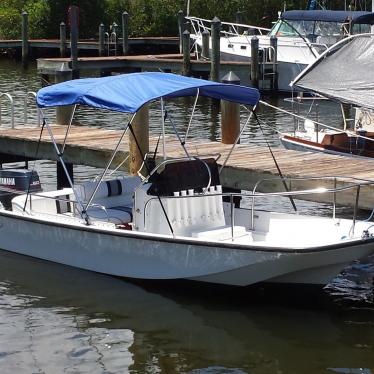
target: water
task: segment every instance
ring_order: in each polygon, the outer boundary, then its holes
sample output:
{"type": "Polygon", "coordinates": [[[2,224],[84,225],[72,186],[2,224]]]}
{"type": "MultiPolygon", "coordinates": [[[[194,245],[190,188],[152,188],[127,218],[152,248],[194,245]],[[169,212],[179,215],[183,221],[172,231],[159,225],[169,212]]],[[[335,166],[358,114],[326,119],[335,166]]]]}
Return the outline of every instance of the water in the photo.
{"type": "MultiPolygon", "coordinates": [[[[240,289],[209,287],[188,283],[136,283],[0,251],[0,373],[189,373],[193,374],[332,373],[374,373],[374,299],[373,292],[374,260],[370,258],[354,264],[322,291],[311,289],[284,289],[259,287],[240,289]]],[[[0,92],[11,92],[16,96],[22,96],[26,90],[38,90],[39,81],[32,66],[26,73],[10,61],[0,61],[0,92]]],[[[219,139],[218,112],[202,102],[191,133],[192,137],[219,139]]],[[[269,111],[260,113],[265,135],[272,146],[279,146],[276,130],[293,129],[293,122],[284,115],[269,111]]],[[[77,118],[81,124],[118,128],[127,119],[122,115],[95,114],[85,109],[78,111],[77,118]]],[[[44,187],[54,188],[54,164],[41,160],[37,165],[44,187]]],[[[261,131],[253,123],[245,133],[241,142],[266,144],[261,131]]],[[[328,114],[331,125],[339,118],[339,108],[322,102],[319,115],[328,114]]],[[[77,180],[83,180],[96,174],[96,169],[79,166],[75,171],[77,180]]],[[[183,113],[189,113],[190,100],[180,100],[167,105],[183,113]]],[[[17,120],[21,121],[20,111],[23,107],[23,99],[16,101],[17,120]]],[[[176,126],[181,130],[186,128],[187,122],[175,116],[176,126]]],[[[152,106],[151,119],[158,118],[159,108],[152,106]]],[[[302,207],[308,212],[316,209],[315,205],[303,203],[302,207]]],[[[8,125],[5,103],[3,109],[3,125],[8,125]]],[[[156,121],[150,132],[156,134],[160,131],[156,121]]],[[[285,107],[290,107],[280,98],[272,100],[285,107]]],[[[318,205],[319,213],[328,206],[318,205]]],[[[30,118],[36,118],[34,112],[30,109],[30,118]]]]}

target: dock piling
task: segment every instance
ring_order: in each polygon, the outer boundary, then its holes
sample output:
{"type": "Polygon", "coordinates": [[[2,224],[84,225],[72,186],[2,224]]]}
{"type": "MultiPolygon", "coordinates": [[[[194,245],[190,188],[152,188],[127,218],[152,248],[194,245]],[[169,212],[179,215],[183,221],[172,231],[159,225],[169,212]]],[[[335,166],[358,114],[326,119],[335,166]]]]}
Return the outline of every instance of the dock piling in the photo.
{"type": "Polygon", "coordinates": [[[21,16],[22,18],[22,63],[25,67],[26,66],[28,62],[29,52],[28,30],[28,13],[25,11],[23,11],[21,16]]]}
{"type": "Polygon", "coordinates": [[[105,55],[105,26],[102,22],[99,26],[99,56],[101,57],[105,55]]]}
{"type": "MultiPolygon", "coordinates": [[[[62,189],[66,187],[71,187],[68,179],[64,169],[60,161],[57,161],[56,164],[57,185],[57,189],[62,189]]],[[[71,181],[74,182],[74,179],[73,164],[65,162],[65,166],[68,173],[71,181]]]]}
{"type": "Polygon", "coordinates": [[[220,74],[220,42],[221,22],[218,17],[214,17],[211,23],[211,45],[212,43],[211,50],[211,80],[218,82],[220,74]]]}
{"type": "Polygon", "coordinates": [[[272,90],[278,91],[278,78],[277,59],[277,50],[278,44],[277,37],[273,35],[273,36],[270,37],[270,44],[273,49],[271,53],[275,55],[272,55],[273,69],[272,90]]]}
{"type": "Polygon", "coordinates": [[[179,49],[181,55],[183,52],[183,34],[185,30],[185,18],[184,14],[182,10],[179,10],[177,17],[178,17],[178,22],[179,40],[179,49]]]}
{"type": "Polygon", "coordinates": [[[251,39],[251,78],[252,86],[258,88],[259,86],[259,39],[255,36],[254,35],[251,39]]]}
{"type": "Polygon", "coordinates": [[[128,43],[129,35],[129,15],[126,11],[122,13],[122,39],[123,55],[127,55],[129,50],[129,41],[128,43]]]}
{"type": "MultiPolygon", "coordinates": [[[[240,108],[239,104],[232,102],[221,100],[221,142],[224,144],[233,144],[235,143],[240,132],[240,108]]],[[[222,83],[236,84],[238,85],[240,84],[240,80],[234,72],[230,71],[229,73],[225,75],[222,79],[222,83]]]]}
{"type": "Polygon", "coordinates": [[[70,18],[70,30],[71,52],[71,58],[73,74],[73,77],[76,77],[78,72],[78,40],[79,36],[78,21],[79,10],[77,6],[70,6],[69,10],[70,18]]]}
{"type": "Polygon", "coordinates": [[[188,30],[183,31],[183,65],[182,74],[186,76],[189,76],[191,72],[190,53],[190,34],[188,30]]]}
{"type": "MultiPolygon", "coordinates": [[[[73,110],[74,106],[57,106],[56,109],[56,124],[59,125],[69,125],[73,110]]],[[[55,83],[59,83],[73,79],[72,78],[72,74],[73,74],[72,70],[64,68],[60,69],[62,70],[56,71],[55,78],[55,83]]]]}
{"type": "Polygon", "coordinates": [[[62,57],[62,58],[66,57],[66,24],[63,22],[61,22],[60,25],[60,57],[62,57]]]}
{"type": "Polygon", "coordinates": [[[137,175],[137,173],[141,167],[143,162],[143,158],[149,151],[149,105],[145,104],[137,113],[132,123],[132,129],[134,136],[130,130],[129,137],[129,173],[132,175],[137,175]]]}
{"type": "Polygon", "coordinates": [[[209,46],[210,34],[209,30],[205,29],[202,33],[202,52],[201,56],[203,60],[209,60],[210,56],[209,51],[209,46]]]}

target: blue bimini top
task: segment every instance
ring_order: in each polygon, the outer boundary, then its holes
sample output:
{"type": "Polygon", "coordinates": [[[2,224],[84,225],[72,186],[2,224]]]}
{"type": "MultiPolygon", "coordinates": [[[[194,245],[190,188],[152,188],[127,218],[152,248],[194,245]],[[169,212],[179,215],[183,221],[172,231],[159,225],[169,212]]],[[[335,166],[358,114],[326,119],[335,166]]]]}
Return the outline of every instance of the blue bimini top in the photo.
{"type": "Polygon", "coordinates": [[[363,11],[345,11],[323,10],[289,10],[291,11],[286,11],[281,14],[281,19],[288,21],[316,21],[333,22],[342,23],[346,22],[351,21],[356,24],[374,24],[374,13],[363,11]]]}
{"type": "Polygon", "coordinates": [[[260,97],[258,89],[237,85],[220,83],[166,73],[156,72],[145,72],[98,78],[90,78],[67,81],[40,89],[37,94],[37,103],[40,108],[71,105],[85,105],[93,107],[128,113],[136,113],[145,103],[161,98],[173,98],[185,96],[195,96],[199,89],[199,95],[253,106],[258,103],[260,97]]]}

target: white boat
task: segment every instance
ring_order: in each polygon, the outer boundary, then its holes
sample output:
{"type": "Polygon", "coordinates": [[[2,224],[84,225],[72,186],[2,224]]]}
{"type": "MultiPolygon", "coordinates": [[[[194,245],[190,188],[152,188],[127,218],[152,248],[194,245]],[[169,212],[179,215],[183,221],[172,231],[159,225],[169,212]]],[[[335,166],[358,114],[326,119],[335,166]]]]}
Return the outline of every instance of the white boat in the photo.
{"type": "Polygon", "coordinates": [[[306,100],[310,103],[317,103],[322,99],[331,99],[342,106],[342,120],[343,128],[326,124],[313,118],[313,104],[308,111],[311,115],[307,118],[302,118],[295,121],[296,125],[293,132],[281,134],[280,139],[285,148],[290,149],[327,153],[357,157],[374,157],[374,94],[373,89],[374,81],[371,73],[374,50],[374,34],[362,34],[349,37],[331,47],[312,64],[296,77],[292,84],[298,88],[317,95],[318,97],[296,99],[297,105],[302,100],[306,100]],[[356,113],[352,124],[347,117],[342,104],[347,104],[355,107],[356,113]]]}
{"type": "MultiPolygon", "coordinates": [[[[220,43],[221,59],[232,61],[248,61],[251,57],[251,40],[255,34],[259,40],[259,47],[262,52],[262,62],[273,61],[274,55],[271,42],[271,37],[277,37],[277,59],[278,87],[280,91],[290,91],[289,83],[310,64],[314,62],[326,49],[351,34],[370,32],[370,25],[374,23],[374,13],[359,11],[306,10],[291,10],[280,13],[278,20],[271,29],[242,24],[222,22],[223,29],[221,33],[220,43]]],[[[194,40],[198,49],[202,49],[202,33],[206,30],[211,31],[211,21],[195,17],[187,17],[193,27],[191,36],[194,40]]]]}
{"type": "MultiPolygon", "coordinates": [[[[373,222],[358,221],[355,213],[351,219],[332,217],[315,217],[294,213],[282,213],[258,209],[258,200],[266,196],[275,198],[276,204],[281,196],[297,196],[326,193],[334,197],[336,193],[358,187],[353,183],[337,190],[326,187],[309,190],[265,194],[254,191],[241,194],[223,193],[220,181],[220,171],[214,158],[198,158],[190,156],[186,145],[181,141],[187,156],[182,159],[164,159],[144,180],[139,176],[126,176],[107,180],[106,176],[126,131],[132,128],[132,122],[139,108],[151,101],[160,100],[165,114],[165,100],[181,96],[205,96],[237,102],[253,108],[260,98],[256,89],[161,73],[137,73],[110,77],[74,80],[43,88],[38,92],[37,101],[40,108],[69,105],[85,105],[128,113],[132,115],[121,136],[106,169],[96,180],[73,186],[67,172],[71,187],[53,191],[34,193],[23,193],[12,199],[12,210],[0,209],[0,247],[5,250],[80,268],[117,276],[144,279],[184,279],[230,285],[244,286],[260,282],[275,282],[325,285],[351,262],[374,252],[373,222]],[[239,194],[250,200],[249,207],[235,207],[233,198],[239,194]]],[[[43,111],[43,125],[48,131],[60,162],[65,165],[61,149],[54,139],[52,130],[43,111]]],[[[162,114],[162,129],[166,117],[162,114]]]]}

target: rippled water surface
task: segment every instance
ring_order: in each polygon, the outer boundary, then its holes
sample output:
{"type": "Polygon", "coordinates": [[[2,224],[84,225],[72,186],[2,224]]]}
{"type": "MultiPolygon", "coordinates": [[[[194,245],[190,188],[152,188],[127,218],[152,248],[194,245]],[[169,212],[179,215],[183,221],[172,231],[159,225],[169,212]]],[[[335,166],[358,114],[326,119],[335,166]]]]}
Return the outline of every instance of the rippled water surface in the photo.
{"type": "MultiPolygon", "coordinates": [[[[248,373],[258,374],[265,373],[374,373],[374,303],[373,296],[374,258],[369,258],[354,264],[322,291],[314,289],[291,289],[263,287],[240,289],[210,287],[187,283],[135,283],[12,254],[2,251],[0,255],[0,373],[191,373],[195,374],[248,373]]],[[[23,98],[26,91],[34,91],[41,87],[34,66],[23,72],[16,63],[0,59],[0,92],[10,92],[15,97],[16,121],[23,122],[23,98]]],[[[192,137],[219,139],[218,111],[203,101],[198,108],[196,119],[191,133],[192,137]]],[[[293,128],[294,124],[286,115],[267,110],[260,112],[264,134],[272,146],[279,147],[277,131],[293,128]]],[[[78,123],[117,128],[127,119],[122,115],[110,115],[105,112],[95,113],[86,109],[79,109],[77,115],[78,123]]],[[[188,122],[181,114],[189,114],[192,100],[179,100],[168,104],[179,130],[185,129],[188,122]]],[[[47,161],[39,161],[37,167],[46,188],[54,188],[54,165],[47,161]]],[[[242,142],[265,144],[264,137],[254,122],[243,135],[242,142]]],[[[331,124],[339,124],[339,108],[326,103],[320,103],[319,116],[326,115],[331,124]]],[[[97,172],[94,168],[77,167],[75,171],[77,180],[82,180],[92,176],[97,172]]],[[[159,108],[153,104],[151,112],[153,134],[159,134],[159,108]]],[[[9,126],[9,110],[3,100],[2,111],[2,126],[9,126]]],[[[328,206],[304,204],[305,211],[317,209],[322,213],[328,206]]],[[[268,98],[284,108],[291,108],[282,98],[268,98]]],[[[29,106],[29,121],[37,119],[34,110],[29,106]]],[[[302,110],[308,113],[308,105],[302,110]]]]}

